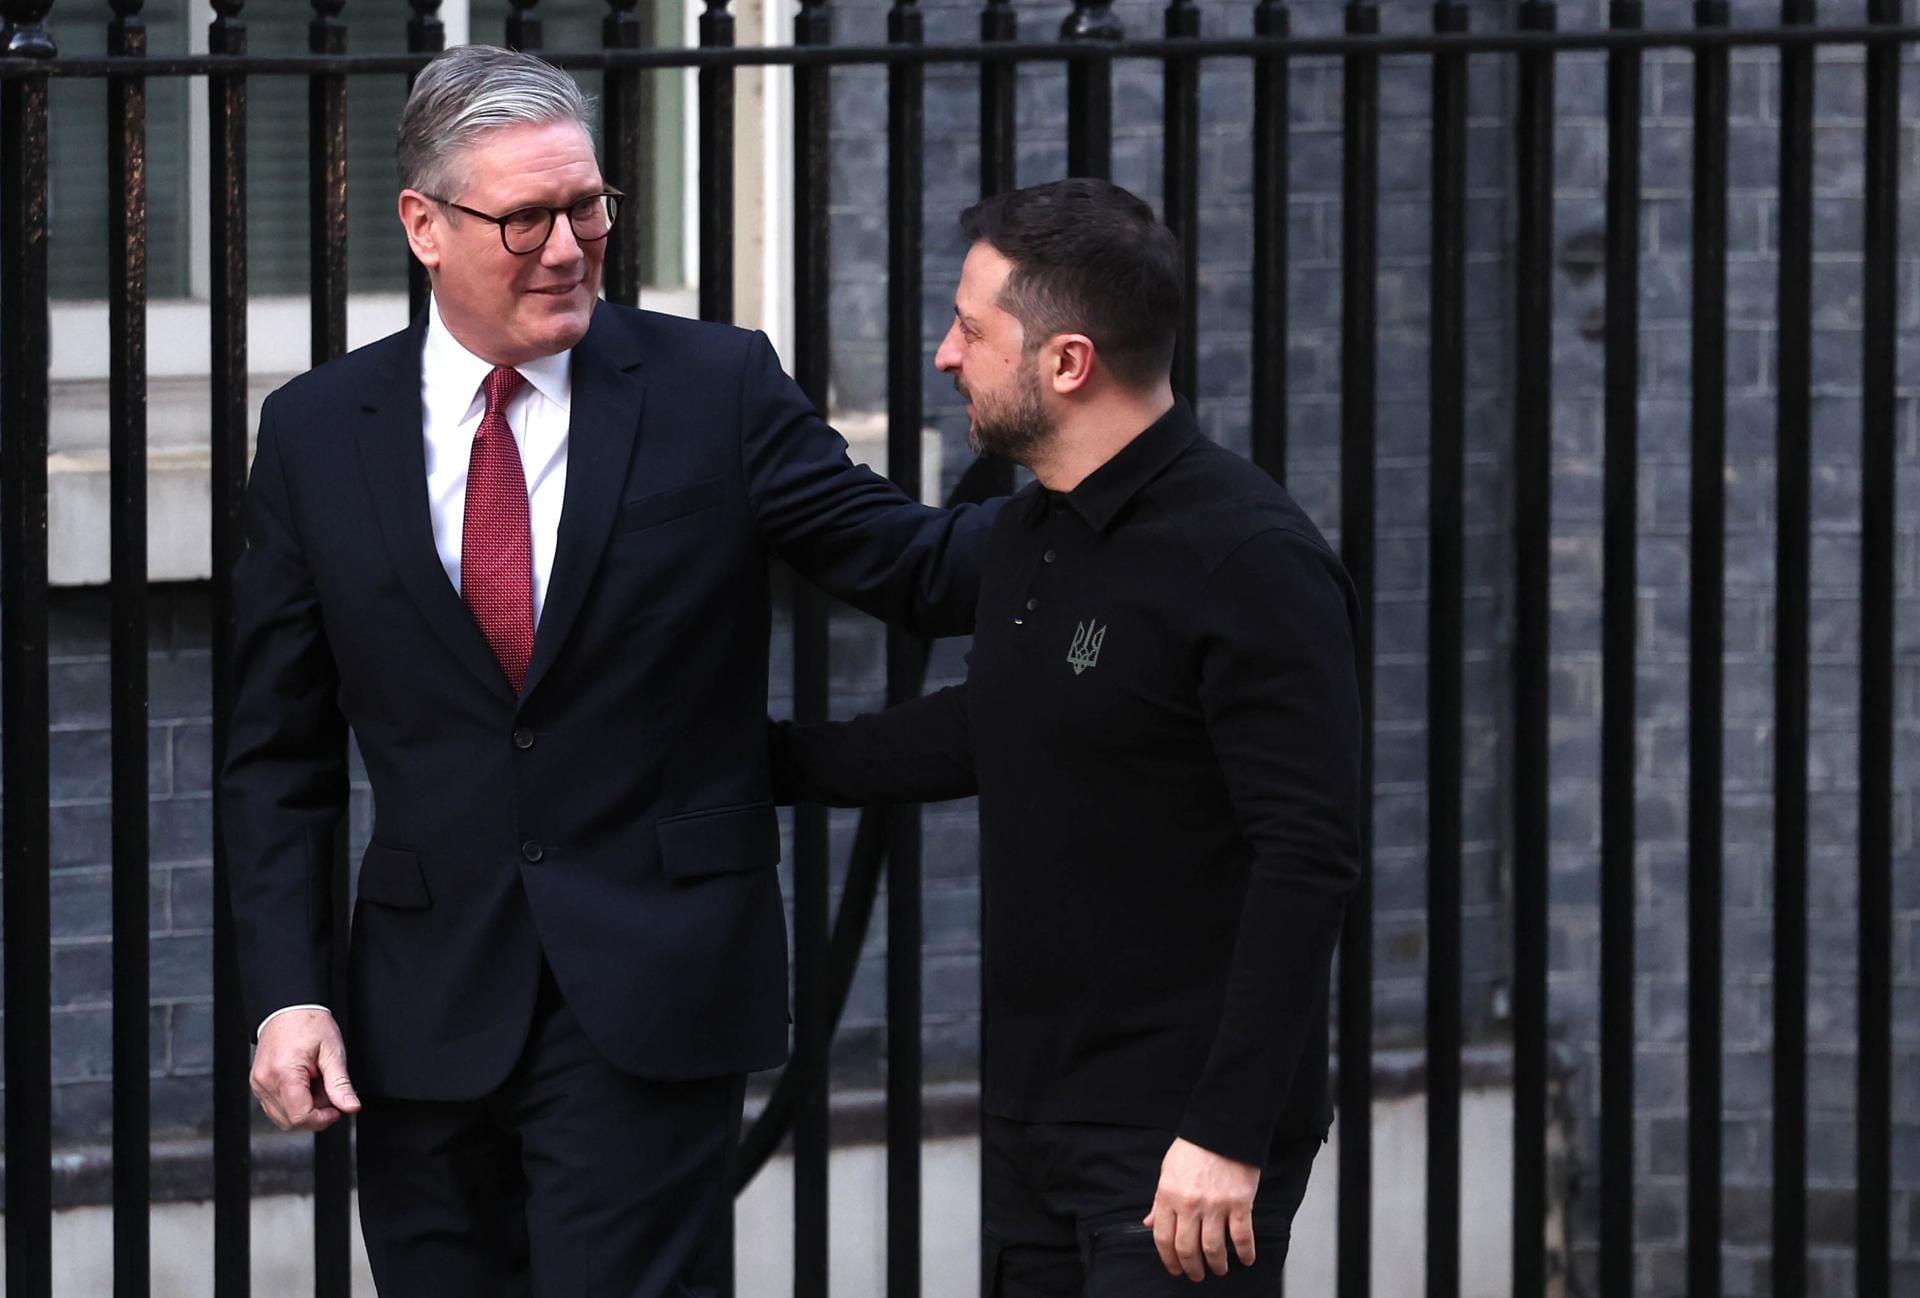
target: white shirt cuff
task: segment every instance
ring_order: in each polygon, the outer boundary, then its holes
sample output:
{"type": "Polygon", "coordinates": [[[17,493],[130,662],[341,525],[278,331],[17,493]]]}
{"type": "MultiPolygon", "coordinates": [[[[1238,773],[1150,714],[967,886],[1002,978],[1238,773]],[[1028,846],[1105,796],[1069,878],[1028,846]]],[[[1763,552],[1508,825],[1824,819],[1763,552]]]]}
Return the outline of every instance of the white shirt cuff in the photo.
{"type": "Polygon", "coordinates": [[[261,1020],[254,1035],[256,1041],[270,1022],[281,1015],[298,1010],[318,1010],[331,1014],[330,1008],[324,1005],[316,1004],[299,1004],[284,1007],[271,1013],[261,1020]]]}

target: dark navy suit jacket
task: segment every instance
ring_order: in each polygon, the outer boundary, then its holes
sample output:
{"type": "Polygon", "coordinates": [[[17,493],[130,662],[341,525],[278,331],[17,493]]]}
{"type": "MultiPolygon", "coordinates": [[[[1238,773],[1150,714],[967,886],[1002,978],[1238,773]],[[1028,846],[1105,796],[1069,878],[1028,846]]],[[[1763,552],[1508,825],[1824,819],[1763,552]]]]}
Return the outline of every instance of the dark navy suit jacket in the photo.
{"type": "Polygon", "coordinates": [[[350,952],[349,1065],[365,1094],[432,1099],[473,1098],[501,1083],[527,1038],[543,956],[589,1038],[618,1067],[655,1078],[712,1076],[778,1065],[787,1048],[786,948],[766,745],[770,556],[866,611],[935,634],[967,630],[977,596],[977,554],[990,510],[929,510],[846,458],[845,445],[784,373],[764,335],[602,304],[573,356],[568,475],[552,574],[522,695],[517,699],[439,561],[430,530],[421,421],[421,323],[293,380],[266,402],[245,509],[246,551],[234,570],[234,688],[221,811],[250,1017],[297,1003],[331,1004],[331,835],[347,800],[344,731],[352,726],[373,789],[376,825],[360,870],[350,952]]]}

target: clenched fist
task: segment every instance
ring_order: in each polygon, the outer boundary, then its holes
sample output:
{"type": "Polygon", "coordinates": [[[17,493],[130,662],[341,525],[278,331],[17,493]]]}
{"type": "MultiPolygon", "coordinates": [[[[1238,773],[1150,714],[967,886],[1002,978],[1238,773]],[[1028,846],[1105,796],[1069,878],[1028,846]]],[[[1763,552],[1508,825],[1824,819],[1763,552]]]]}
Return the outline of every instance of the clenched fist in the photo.
{"type": "Polygon", "coordinates": [[[325,1010],[298,1009],[274,1016],[260,1032],[250,1076],[251,1088],[269,1119],[281,1130],[321,1131],[333,1125],[342,1115],[357,1112],[362,1105],[347,1074],[345,1045],[334,1017],[325,1010]]]}

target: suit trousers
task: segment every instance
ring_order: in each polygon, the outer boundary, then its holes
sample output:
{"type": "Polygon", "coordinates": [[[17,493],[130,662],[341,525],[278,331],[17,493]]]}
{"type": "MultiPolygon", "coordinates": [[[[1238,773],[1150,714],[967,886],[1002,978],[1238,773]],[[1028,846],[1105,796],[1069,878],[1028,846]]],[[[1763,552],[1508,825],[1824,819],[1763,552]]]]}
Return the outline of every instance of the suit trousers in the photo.
{"type": "Polygon", "coordinates": [[[362,1228],[376,1287],[385,1298],[714,1298],[726,1267],[732,1160],[739,1134],[744,1076],[666,1082],[635,1077],[610,1065],[587,1038],[545,967],[530,1036],[509,1078],[491,1094],[469,1102],[364,1098],[357,1139],[362,1228]]]}
{"type": "Polygon", "coordinates": [[[1293,1217],[1303,1198],[1319,1141],[1309,1141],[1279,1153],[1265,1168],[1253,1209],[1256,1261],[1252,1267],[1242,1265],[1229,1243],[1229,1270],[1223,1277],[1209,1273],[1199,1285],[1165,1271],[1150,1231],[1140,1224],[1153,1205],[1161,1164],[1175,1136],[1169,1131],[1091,1123],[1025,1123],[987,1114],[983,1123],[983,1291],[985,1298],[1185,1298],[1249,1298],[1279,1294],[1293,1217]]]}

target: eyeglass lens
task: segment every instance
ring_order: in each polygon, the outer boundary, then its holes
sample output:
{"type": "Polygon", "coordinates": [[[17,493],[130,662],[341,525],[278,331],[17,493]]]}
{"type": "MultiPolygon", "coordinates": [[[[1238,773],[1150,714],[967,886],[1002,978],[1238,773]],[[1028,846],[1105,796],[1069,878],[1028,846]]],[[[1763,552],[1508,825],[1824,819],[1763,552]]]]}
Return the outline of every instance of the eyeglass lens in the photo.
{"type": "MultiPolygon", "coordinates": [[[[550,235],[555,214],[552,209],[533,207],[509,213],[502,221],[503,236],[509,250],[518,253],[530,253],[543,247],[550,235]]],[[[581,201],[566,211],[575,237],[579,241],[595,241],[607,236],[617,215],[618,197],[610,195],[597,195],[581,201]]]]}

